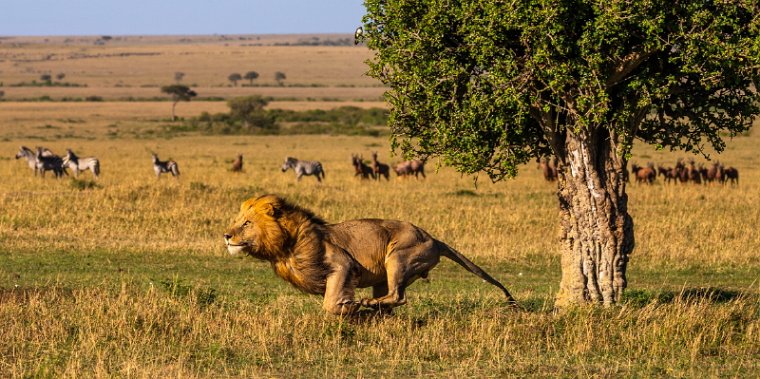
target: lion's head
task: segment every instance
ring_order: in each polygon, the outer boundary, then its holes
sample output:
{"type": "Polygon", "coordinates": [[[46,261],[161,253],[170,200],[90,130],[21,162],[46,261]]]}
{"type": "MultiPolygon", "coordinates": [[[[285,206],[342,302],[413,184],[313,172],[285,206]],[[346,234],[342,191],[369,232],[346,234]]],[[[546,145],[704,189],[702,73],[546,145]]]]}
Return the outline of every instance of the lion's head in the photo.
{"type": "Polygon", "coordinates": [[[234,256],[243,254],[262,259],[269,259],[283,248],[290,235],[278,221],[285,205],[283,200],[273,195],[265,195],[255,198],[251,198],[242,203],[240,211],[226,231],[224,237],[228,253],[234,256]]]}

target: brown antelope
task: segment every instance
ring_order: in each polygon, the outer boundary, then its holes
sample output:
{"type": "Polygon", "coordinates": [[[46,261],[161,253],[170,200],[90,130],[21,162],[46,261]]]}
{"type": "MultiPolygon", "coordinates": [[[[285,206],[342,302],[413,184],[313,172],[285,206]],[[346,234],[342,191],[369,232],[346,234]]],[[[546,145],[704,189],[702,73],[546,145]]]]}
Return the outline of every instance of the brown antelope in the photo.
{"type": "Polygon", "coordinates": [[[538,166],[540,170],[541,170],[545,180],[551,182],[555,181],[557,178],[557,173],[555,168],[551,164],[548,158],[538,158],[538,166]]]}
{"type": "Polygon", "coordinates": [[[691,159],[687,168],[686,168],[688,176],[688,179],[696,184],[701,184],[701,174],[699,170],[695,165],[695,163],[693,159],[691,159]]]}
{"type": "Polygon", "coordinates": [[[723,184],[725,180],[725,170],[722,164],[715,162],[710,169],[707,169],[706,174],[706,180],[710,182],[717,182],[723,184]]]}
{"type": "Polygon", "coordinates": [[[659,165],[657,169],[658,176],[663,176],[664,180],[666,183],[670,183],[672,181],[676,181],[676,176],[674,175],[674,171],[672,167],[667,167],[667,168],[661,165],[659,165]]]}
{"type": "Polygon", "coordinates": [[[355,176],[360,176],[361,179],[370,179],[368,178],[376,179],[373,169],[364,163],[362,157],[358,155],[352,154],[352,164],[355,169],[355,176]]]}
{"type": "Polygon", "coordinates": [[[372,166],[374,177],[378,181],[382,175],[386,180],[389,180],[389,167],[387,164],[381,163],[376,159],[378,154],[375,150],[372,154],[372,158],[373,164],[372,166]]]}
{"type": "Polygon", "coordinates": [[[399,177],[404,177],[414,175],[416,179],[421,174],[423,178],[427,178],[424,171],[425,160],[415,159],[401,162],[392,167],[399,177]]]}
{"type": "Polygon", "coordinates": [[[232,165],[231,171],[234,172],[241,172],[243,167],[243,156],[242,154],[238,154],[237,158],[235,160],[232,165]]]}
{"type": "Polygon", "coordinates": [[[655,181],[657,174],[653,164],[649,163],[646,167],[641,167],[635,164],[632,165],[632,171],[634,175],[635,179],[637,183],[642,183],[651,184],[655,181]]]}
{"type": "Polygon", "coordinates": [[[739,173],[737,169],[733,167],[729,167],[725,168],[724,173],[725,177],[724,182],[728,182],[731,184],[739,185],[739,173]]]}

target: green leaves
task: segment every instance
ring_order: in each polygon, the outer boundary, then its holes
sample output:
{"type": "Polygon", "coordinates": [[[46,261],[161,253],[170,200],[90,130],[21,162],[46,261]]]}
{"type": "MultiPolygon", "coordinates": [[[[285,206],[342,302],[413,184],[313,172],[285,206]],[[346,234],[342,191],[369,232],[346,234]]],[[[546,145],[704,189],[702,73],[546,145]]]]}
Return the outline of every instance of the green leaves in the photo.
{"type": "Polygon", "coordinates": [[[368,0],[364,28],[369,48],[376,51],[368,72],[390,87],[386,97],[392,105],[390,124],[398,145],[409,155],[437,155],[464,173],[487,172],[493,181],[516,175],[516,166],[534,157],[553,153],[562,156],[562,147],[550,141],[562,141],[565,132],[588,133],[603,127],[615,132],[624,148],[618,153],[627,154],[635,138],[670,148],[694,149],[707,140],[719,152],[724,146],[720,132],[731,135],[745,131],[750,117],[758,112],[758,96],[750,84],[759,82],[760,51],[757,1],[671,1],[657,0],[558,1],[542,0],[506,2],[497,0],[469,1],[439,0],[368,0]]]}
{"type": "Polygon", "coordinates": [[[161,86],[161,92],[172,96],[172,97],[175,102],[180,101],[190,101],[193,97],[197,96],[197,93],[189,88],[188,86],[179,84],[161,86]]]}

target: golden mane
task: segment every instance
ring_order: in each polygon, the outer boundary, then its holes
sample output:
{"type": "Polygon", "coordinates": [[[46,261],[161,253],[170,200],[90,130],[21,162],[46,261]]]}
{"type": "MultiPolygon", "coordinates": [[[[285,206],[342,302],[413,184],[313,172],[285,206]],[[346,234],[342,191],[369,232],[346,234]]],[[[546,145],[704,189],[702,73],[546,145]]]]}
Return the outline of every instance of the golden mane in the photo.
{"type": "Polygon", "coordinates": [[[283,199],[274,195],[264,195],[244,202],[241,206],[241,214],[245,214],[255,227],[256,243],[260,249],[250,254],[256,258],[263,259],[271,262],[277,275],[304,291],[310,293],[320,293],[324,291],[324,281],[313,278],[323,277],[328,268],[321,264],[314,264],[322,261],[321,257],[324,253],[322,242],[323,232],[321,227],[327,223],[310,211],[290,203],[283,199]]]}

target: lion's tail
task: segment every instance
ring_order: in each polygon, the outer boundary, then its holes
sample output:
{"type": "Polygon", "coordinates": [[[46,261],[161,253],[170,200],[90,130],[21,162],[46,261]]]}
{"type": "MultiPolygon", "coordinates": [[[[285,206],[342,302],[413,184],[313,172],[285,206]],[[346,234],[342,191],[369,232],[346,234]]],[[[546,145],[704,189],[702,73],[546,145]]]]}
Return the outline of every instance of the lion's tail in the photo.
{"type": "Polygon", "coordinates": [[[470,272],[484,280],[501,289],[505,295],[509,303],[513,305],[517,305],[516,301],[505,287],[499,282],[463,255],[448,245],[440,241],[435,241],[441,245],[441,249],[442,255],[452,260],[470,272]]]}

